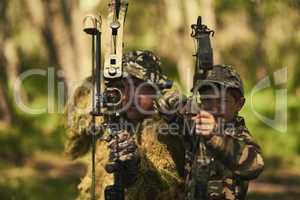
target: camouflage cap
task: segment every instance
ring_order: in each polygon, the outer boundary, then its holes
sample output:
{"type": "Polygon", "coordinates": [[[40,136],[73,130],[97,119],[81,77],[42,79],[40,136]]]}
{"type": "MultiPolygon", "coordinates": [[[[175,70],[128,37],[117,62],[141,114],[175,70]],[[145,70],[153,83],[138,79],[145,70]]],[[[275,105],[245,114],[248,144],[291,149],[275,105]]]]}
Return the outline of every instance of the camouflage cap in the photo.
{"type": "Polygon", "coordinates": [[[166,80],[167,82],[167,78],[166,76],[162,74],[160,65],[161,65],[160,59],[150,51],[143,50],[139,50],[137,51],[131,51],[127,53],[123,56],[123,65],[124,69],[123,72],[123,76],[126,77],[129,75],[131,75],[139,79],[143,80],[152,84],[163,84],[166,80]]]}
{"type": "Polygon", "coordinates": [[[239,74],[237,72],[233,67],[226,65],[215,65],[212,70],[209,71],[207,77],[208,78],[204,81],[202,81],[199,88],[200,88],[211,83],[216,83],[224,86],[230,88],[234,88],[238,89],[241,93],[243,96],[244,94],[244,90],[242,81],[239,74]]]}

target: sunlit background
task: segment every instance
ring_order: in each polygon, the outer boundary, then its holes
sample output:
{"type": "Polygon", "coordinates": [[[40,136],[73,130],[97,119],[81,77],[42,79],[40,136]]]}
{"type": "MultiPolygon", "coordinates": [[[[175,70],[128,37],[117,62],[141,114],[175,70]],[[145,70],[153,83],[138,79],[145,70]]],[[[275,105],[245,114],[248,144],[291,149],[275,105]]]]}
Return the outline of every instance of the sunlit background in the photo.
{"type": "MultiPolygon", "coordinates": [[[[130,0],[126,21],[124,37],[124,51],[139,49],[151,50],[161,57],[163,71],[178,84],[178,88],[187,95],[191,84],[194,66],[194,42],[190,36],[192,23],[196,23],[197,16],[201,15],[205,24],[216,32],[212,40],[214,51],[215,64],[232,64],[240,73],[245,83],[247,102],[241,114],[246,118],[247,125],[253,135],[262,147],[266,161],[266,169],[262,176],[250,185],[250,199],[279,200],[300,199],[300,124],[300,105],[300,1],[295,0],[145,0],[130,0]]],[[[0,5],[0,72],[0,199],[28,199],[33,200],[74,199],[77,195],[77,186],[86,169],[83,164],[86,159],[71,163],[63,154],[65,134],[63,124],[63,107],[74,86],[90,74],[90,39],[82,30],[82,22],[85,15],[91,13],[101,15],[104,22],[102,29],[104,36],[106,31],[105,21],[108,11],[108,0],[53,0],[49,1],[37,0],[1,0],[0,5]],[[21,84],[21,88],[16,87],[16,80],[20,75],[34,69],[44,74],[28,76],[21,84]],[[47,109],[39,114],[30,114],[16,104],[15,90],[25,106],[32,110],[47,109]],[[53,85],[54,91],[49,91],[49,84],[53,85]]]]}

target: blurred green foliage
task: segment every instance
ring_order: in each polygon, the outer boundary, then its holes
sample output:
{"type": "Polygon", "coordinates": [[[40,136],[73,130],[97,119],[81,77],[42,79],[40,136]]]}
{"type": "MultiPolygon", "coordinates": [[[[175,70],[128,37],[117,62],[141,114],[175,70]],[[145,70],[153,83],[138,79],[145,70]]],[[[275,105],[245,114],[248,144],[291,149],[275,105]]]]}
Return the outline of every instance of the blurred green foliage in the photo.
{"type": "MultiPolygon", "coordinates": [[[[262,1],[258,0],[214,0],[214,5],[216,25],[217,29],[214,42],[218,43],[218,51],[220,55],[220,62],[235,66],[242,75],[246,86],[247,96],[246,104],[241,113],[246,119],[247,126],[258,142],[262,147],[267,163],[266,168],[273,172],[281,168],[293,169],[300,165],[300,109],[299,103],[300,93],[300,59],[299,55],[300,49],[300,3],[296,0],[281,1],[277,0],[262,1]],[[272,78],[272,72],[286,66],[288,70],[288,81],[283,87],[288,89],[288,102],[287,109],[288,117],[286,133],[282,133],[267,125],[260,120],[254,112],[273,118],[275,114],[275,97],[277,86],[261,91],[254,96],[254,107],[251,106],[250,94],[257,81],[268,75],[272,78]]],[[[0,123],[0,170],[1,174],[0,183],[0,199],[31,199],[74,199],[77,193],[76,186],[79,182],[79,177],[78,173],[73,176],[52,176],[48,174],[29,172],[29,176],[15,175],[26,171],[30,162],[35,156],[36,152],[49,152],[64,160],[63,153],[65,134],[64,130],[62,113],[32,115],[24,112],[15,104],[13,96],[13,86],[8,75],[12,70],[9,66],[9,60],[3,60],[7,53],[1,54],[0,85],[6,94],[8,105],[12,119],[8,124],[0,123]],[[10,169],[18,171],[12,173],[10,169]]],[[[39,31],[39,26],[33,26],[26,10],[28,5],[23,1],[19,4],[17,0],[5,1],[0,3],[1,16],[0,26],[3,31],[0,35],[0,47],[5,50],[5,43],[13,41],[16,51],[18,73],[33,69],[40,69],[47,70],[47,66],[53,66],[56,71],[63,69],[59,64],[59,59],[55,53],[59,52],[53,42],[52,30],[47,27],[39,31]]],[[[164,42],[170,43],[175,42],[160,37],[174,35],[182,30],[170,33],[166,18],[166,3],[156,0],[140,0],[130,3],[125,30],[126,50],[137,49],[148,49],[162,53],[163,71],[173,80],[180,82],[180,74],[175,66],[178,58],[172,54],[174,49],[165,50],[161,47],[164,42]]],[[[48,102],[54,100],[56,112],[59,105],[57,104],[58,82],[62,80],[55,75],[54,97],[48,98],[47,77],[35,76],[25,81],[22,90],[24,99],[30,108],[39,108],[47,106],[48,102]]],[[[76,6],[64,0],[54,0],[62,5],[61,12],[65,21],[65,26],[70,26],[73,22],[69,11],[76,6]]],[[[101,12],[103,18],[107,13],[107,1],[101,1],[92,10],[101,12]]],[[[251,199],[265,199],[266,196],[252,194],[251,199]]],[[[0,117],[5,112],[0,109],[0,117]]],[[[191,26],[187,24],[182,29],[191,26]]]]}

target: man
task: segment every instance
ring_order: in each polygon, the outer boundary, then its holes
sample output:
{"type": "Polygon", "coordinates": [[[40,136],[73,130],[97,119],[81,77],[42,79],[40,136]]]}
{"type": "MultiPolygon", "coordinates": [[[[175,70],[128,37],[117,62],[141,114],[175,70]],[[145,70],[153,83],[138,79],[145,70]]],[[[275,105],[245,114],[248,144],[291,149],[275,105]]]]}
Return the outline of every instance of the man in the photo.
{"type": "MultiPolygon", "coordinates": [[[[216,65],[208,74],[207,79],[200,84],[199,91],[201,95],[201,110],[193,119],[196,125],[195,129],[196,137],[202,137],[204,142],[209,162],[208,165],[208,181],[207,185],[201,184],[201,154],[197,150],[194,161],[190,160],[191,166],[190,171],[191,177],[188,184],[191,188],[187,188],[188,192],[187,200],[197,200],[205,193],[206,199],[221,200],[240,200],[245,199],[248,186],[248,181],[256,178],[263,170],[264,164],[260,147],[253,139],[245,125],[244,118],[239,116],[239,112],[242,108],[245,102],[243,85],[240,77],[236,71],[231,67],[222,65],[216,65]],[[207,187],[207,191],[202,192],[203,187],[207,187]]],[[[192,146],[190,140],[194,136],[188,136],[188,145],[192,146]]]]}
{"type": "MultiPolygon", "coordinates": [[[[122,104],[129,107],[121,113],[124,117],[127,125],[118,135],[118,139],[102,140],[98,141],[96,157],[96,191],[98,199],[104,200],[104,192],[105,187],[112,184],[113,176],[105,171],[106,164],[116,160],[116,155],[121,160],[122,168],[121,178],[125,191],[125,199],[137,200],[146,199],[144,200],[162,199],[164,200],[183,199],[182,183],[182,179],[184,168],[184,153],[182,141],[177,138],[170,135],[158,135],[156,132],[163,122],[153,115],[154,106],[153,101],[157,92],[157,88],[166,81],[166,77],[161,74],[160,63],[159,59],[152,53],[148,51],[134,51],[126,54],[123,59],[124,75],[122,93],[123,93],[122,104]]],[[[79,87],[67,109],[71,123],[68,129],[68,140],[66,146],[66,153],[75,159],[87,153],[90,147],[90,134],[88,130],[91,117],[86,113],[77,112],[77,108],[86,108],[90,101],[90,91],[84,87],[79,87]]],[[[88,173],[82,180],[79,186],[80,194],[78,199],[90,199],[91,175],[90,166],[88,173]]],[[[98,119],[98,126],[102,123],[102,119],[98,119]]]]}

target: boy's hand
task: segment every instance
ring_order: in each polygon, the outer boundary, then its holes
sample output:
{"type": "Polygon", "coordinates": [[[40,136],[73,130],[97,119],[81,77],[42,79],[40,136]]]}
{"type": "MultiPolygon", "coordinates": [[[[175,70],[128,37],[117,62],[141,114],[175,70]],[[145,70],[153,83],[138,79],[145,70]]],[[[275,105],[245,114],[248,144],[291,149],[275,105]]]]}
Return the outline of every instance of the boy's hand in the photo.
{"type": "Polygon", "coordinates": [[[194,119],[195,125],[195,131],[197,135],[200,135],[208,139],[212,137],[213,133],[214,130],[216,126],[216,122],[214,116],[208,112],[204,111],[200,111],[197,115],[192,118],[193,121],[194,119]]]}

